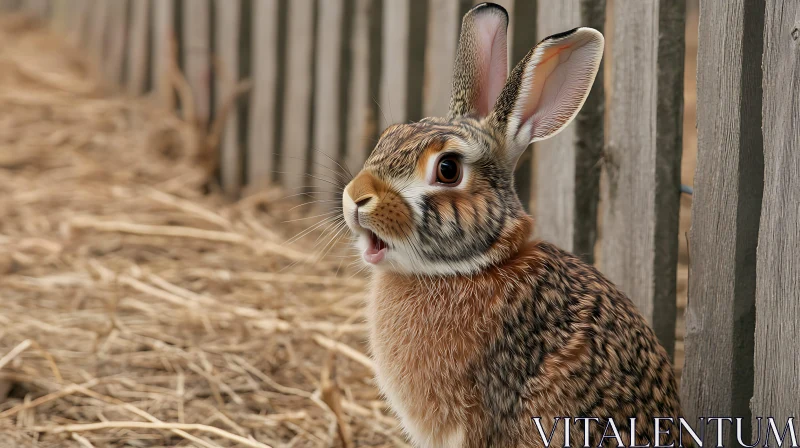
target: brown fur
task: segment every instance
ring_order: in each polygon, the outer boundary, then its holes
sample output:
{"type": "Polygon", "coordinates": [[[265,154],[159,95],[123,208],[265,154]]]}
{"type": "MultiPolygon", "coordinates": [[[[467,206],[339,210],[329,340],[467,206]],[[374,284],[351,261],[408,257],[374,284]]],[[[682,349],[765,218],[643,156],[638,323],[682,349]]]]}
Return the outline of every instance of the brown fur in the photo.
{"type": "MultiPolygon", "coordinates": [[[[446,434],[454,428],[467,428],[465,447],[537,447],[542,445],[531,417],[540,417],[547,432],[555,416],[614,418],[624,441],[631,436],[622,426],[632,417],[640,418],[636,440],[640,444],[653,437],[652,418],[682,415],[669,359],[632,303],[592,267],[544,242],[530,242],[506,262],[473,276],[423,279],[389,272],[378,273],[369,307],[372,352],[382,369],[379,375],[385,381],[403,383],[404,401],[414,404],[400,414],[417,422],[426,432],[446,434]],[[572,322],[563,330],[547,328],[539,329],[552,336],[537,336],[536,330],[528,336],[547,352],[533,375],[522,378],[518,412],[502,418],[486,404],[498,402],[482,379],[498,374],[516,376],[515,372],[491,372],[499,366],[486,362],[486,351],[496,341],[506,339],[507,323],[526,302],[542,326],[566,318],[572,322]],[[583,295],[567,295],[563,288],[586,291],[583,295]]],[[[605,425],[592,423],[590,440],[597,447],[605,425]]],[[[571,426],[572,447],[584,444],[581,427],[571,426]]],[[[561,425],[555,434],[559,444],[564,429],[561,425]]],[[[663,437],[661,442],[669,444],[674,438],[663,437]]],[[[615,446],[612,439],[605,446],[615,446]]]]}
{"type": "MultiPolygon", "coordinates": [[[[669,358],[631,301],[593,267],[548,243],[531,241],[533,221],[523,210],[512,184],[516,159],[534,137],[532,112],[542,112],[538,138],[546,138],[567,125],[585,99],[602,55],[603,36],[593,30],[577,29],[547,38],[541,52],[531,50],[498,91],[498,66],[504,71],[506,13],[498,5],[484,4],[474,7],[464,18],[456,65],[449,118],[431,118],[387,128],[361,172],[346,189],[342,204],[349,222],[363,242],[370,231],[387,243],[386,259],[376,266],[368,307],[371,350],[375,360],[378,383],[412,439],[419,447],[515,448],[543,446],[532,418],[539,416],[547,433],[557,417],[597,417],[603,421],[590,426],[589,436],[592,447],[601,442],[606,419],[613,418],[624,442],[630,442],[629,417],[638,418],[637,443],[653,440],[653,418],[682,416],[669,358]],[[569,45],[591,52],[573,61],[586,84],[558,102],[542,105],[530,74],[541,63],[553,63],[569,45]],[[444,151],[456,152],[467,169],[464,182],[456,186],[433,185],[427,161],[444,151]]],[[[571,425],[570,446],[583,446],[582,428],[571,425]]],[[[563,424],[555,433],[554,446],[563,446],[563,424]]],[[[677,435],[673,432],[662,444],[669,444],[677,435]]]]}
{"type": "Polygon", "coordinates": [[[384,182],[367,171],[363,171],[346,187],[348,193],[355,202],[368,200],[372,202],[366,207],[371,207],[372,211],[367,217],[363,218],[366,224],[370,225],[383,235],[395,238],[403,238],[409,234],[413,226],[410,209],[404,200],[384,182]]]}

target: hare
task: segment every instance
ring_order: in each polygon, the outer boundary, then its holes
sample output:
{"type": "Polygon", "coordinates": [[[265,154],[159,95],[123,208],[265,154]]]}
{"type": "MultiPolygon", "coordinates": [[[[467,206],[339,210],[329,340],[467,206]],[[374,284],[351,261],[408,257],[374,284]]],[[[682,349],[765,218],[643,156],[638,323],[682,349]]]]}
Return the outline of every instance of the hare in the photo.
{"type": "MultiPolygon", "coordinates": [[[[367,307],[370,347],[378,384],[411,441],[418,447],[543,447],[542,436],[552,437],[551,446],[565,446],[564,418],[596,417],[589,426],[571,420],[568,446],[607,444],[655,442],[653,418],[681,416],[676,386],[668,356],[632,302],[593,267],[549,243],[532,239],[533,219],[525,213],[512,185],[516,160],[531,142],[552,137],[568,125],[583,105],[598,70],[604,46],[603,35],[591,28],[578,28],[543,39],[508,75],[506,42],[507,14],[501,6],[486,3],[473,7],[463,18],[448,118],[431,118],[387,128],[357,176],[343,190],[343,216],[373,275],[367,307]],[[619,439],[606,426],[613,419],[619,439]],[[629,418],[638,418],[633,430],[629,418]]],[[[678,435],[661,433],[659,441],[668,445],[678,435]]]]}

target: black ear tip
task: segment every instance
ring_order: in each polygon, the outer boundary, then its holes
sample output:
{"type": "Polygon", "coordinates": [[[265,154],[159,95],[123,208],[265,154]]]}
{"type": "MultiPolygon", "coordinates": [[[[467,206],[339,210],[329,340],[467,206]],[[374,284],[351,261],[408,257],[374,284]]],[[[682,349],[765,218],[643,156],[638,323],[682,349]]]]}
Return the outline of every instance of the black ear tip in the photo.
{"type": "Polygon", "coordinates": [[[485,2],[477,5],[472,8],[468,13],[479,13],[490,12],[502,14],[505,18],[507,23],[509,19],[508,13],[505,8],[497,4],[489,2],[485,2]]]}
{"type": "Polygon", "coordinates": [[[580,27],[576,27],[576,28],[562,32],[551,35],[545,38],[544,40],[555,40],[567,37],[573,34],[578,30],[580,29],[580,27]]]}

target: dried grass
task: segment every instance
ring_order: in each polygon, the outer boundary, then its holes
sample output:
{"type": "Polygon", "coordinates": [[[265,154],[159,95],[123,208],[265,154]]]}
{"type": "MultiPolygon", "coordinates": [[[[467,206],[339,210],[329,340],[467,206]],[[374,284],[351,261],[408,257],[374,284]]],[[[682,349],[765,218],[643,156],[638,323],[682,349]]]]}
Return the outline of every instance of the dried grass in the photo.
{"type": "Polygon", "coordinates": [[[375,392],[371,360],[365,356],[365,330],[361,304],[365,281],[334,256],[318,260],[308,256],[317,234],[290,246],[282,244],[306,225],[283,222],[305,216],[273,189],[231,205],[217,193],[204,193],[208,169],[196,165],[201,138],[194,127],[149,100],[107,96],[84,57],[26,18],[4,17],[0,22],[0,445],[49,447],[170,446],[220,447],[405,446],[396,424],[375,392]]]}

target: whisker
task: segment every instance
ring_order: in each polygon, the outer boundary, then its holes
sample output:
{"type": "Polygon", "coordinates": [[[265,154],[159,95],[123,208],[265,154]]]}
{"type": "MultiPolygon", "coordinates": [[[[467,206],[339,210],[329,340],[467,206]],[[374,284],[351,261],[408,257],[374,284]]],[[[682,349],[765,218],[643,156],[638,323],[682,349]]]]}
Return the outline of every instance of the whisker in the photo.
{"type": "MultiPolygon", "coordinates": [[[[319,203],[326,203],[331,202],[335,203],[339,203],[341,202],[337,200],[333,200],[319,199],[321,200],[309,201],[295,206],[289,209],[288,211],[292,211],[300,207],[319,203]]],[[[337,208],[341,209],[341,205],[337,208]]]]}
{"type": "Polygon", "coordinates": [[[322,214],[306,217],[282,221],[282,223],[288,223],[301,221],[311,219],[318,218],[331,215],[334,214],[341,213],[337,210],[333,210],[322,214]]]}
{"type": "Polygon", "coordinates": [[[386,116],[381,106],[377,100],[376,100],[373,95],[372,99],[378,108],[382,116],[387,127],[389,126],[389,121],[386,116]]]}
{"type": "Polygon", "coordinates": [[[343,172],[349,175],[350,179],[354,177],[352,173],[347,167],[343,166],[336,160],[329,155],[317,149],[311,148],[313,149],[335,163],[342,171],[343,172]]]}
{"type": "Polygon", "coordinates": [[[297,235],[283,244],[290,244],[296,241],[317,229],[327,223],[335,221],[336,217],[335,216],[331,216],[308,228],[302,231],[297,235]]]}

